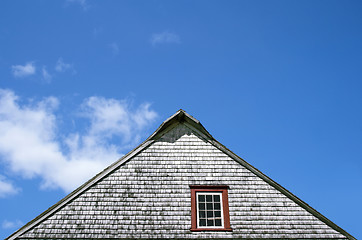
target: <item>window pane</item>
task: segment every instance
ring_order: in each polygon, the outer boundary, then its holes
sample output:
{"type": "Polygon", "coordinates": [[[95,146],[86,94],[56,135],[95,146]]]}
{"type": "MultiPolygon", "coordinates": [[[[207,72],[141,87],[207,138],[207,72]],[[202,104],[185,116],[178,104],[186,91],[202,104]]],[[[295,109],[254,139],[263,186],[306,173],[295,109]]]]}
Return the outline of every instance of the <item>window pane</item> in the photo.
{"type": "Polygon", "coordinates": [[[210,228],[212,229],[216,227],[217,228],[223,227],[223,223],[224,219],[222,217],[222,211],[221,213],[222,207],[221,205],[222,199],[221,193],[209,191],[211,192],[202,193],[202,192],[197,193],[197,210],[198,212],[197,217],[198,227],[203,228],[210,228]]]}
{"type": "Polygon", "coordinates": [[[215,219],[215,226],[222,226],[221,221],[221,219],[215,219]]]}
{"type": "Polygon", "coordinates": [[[205,202],[205,195],[198,195],[198,198],[199,202],[205,202]]]}
{"type": "Polygon", "coordinates": [[[200,219],[199,222],[199,226],[206,226],[206,219],[200,219]]]}
{"type": "Polygon", "coordinates": [[[214,220],[207,220],[207,226],[214,226],[214,220]]]}
{"type": "Polygon", "coordinates": [[[201,210],[205,210],[205,203],[199,203],[199,209],[201,210]]]}
{"type": "Polygon", "coordinates": [[[213,205],[214,204],[210,203],[205,204],[207,205],[207,210],[213,210],[213,205]]]}
{"type": "Polygon", "coordinates": [[[214,212],[215,216],[216,217],[221,217],[221,211],[216,211],[214,212]]]}
{"type": "Polygon", "coordinates": [[[214,209],[216,210],[220,210],[220,203],[214,203],[214,209]]]}

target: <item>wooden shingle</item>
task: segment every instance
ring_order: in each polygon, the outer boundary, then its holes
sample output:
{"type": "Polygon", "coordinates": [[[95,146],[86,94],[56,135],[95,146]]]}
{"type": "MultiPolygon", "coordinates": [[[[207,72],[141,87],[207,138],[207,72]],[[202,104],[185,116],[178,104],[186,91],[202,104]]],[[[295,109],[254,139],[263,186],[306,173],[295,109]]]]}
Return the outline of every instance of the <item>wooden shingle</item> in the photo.
{"type": "Polygon", "coordinates": [[[181,109],[161,125],[146,141],[79,188],[6,239],[167,239],[172,238],[179,239],[325,239],[354,239],[353,237],[295,196],[236,155],[214,139],[198,121],[186,113],[181,109]],[[229,185],[228,192],[231,232],[210,232],[206,231],[194,232],[190,231],[191,221],[191,200],[190,185],[229,185]]]}

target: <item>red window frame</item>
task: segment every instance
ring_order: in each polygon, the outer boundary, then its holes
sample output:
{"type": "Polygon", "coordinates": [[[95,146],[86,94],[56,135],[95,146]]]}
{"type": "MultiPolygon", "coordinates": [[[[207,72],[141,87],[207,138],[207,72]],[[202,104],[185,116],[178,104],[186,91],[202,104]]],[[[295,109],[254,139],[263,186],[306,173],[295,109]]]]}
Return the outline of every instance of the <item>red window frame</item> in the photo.
{"type": "Polygon", "coordinates": [[[228,201],[228,186],[222,185],[190,185],[191,193],[191,231],[232,231],[230,224],[229,208],[228,201]],[[218,192],[222,193],[223,215],[224,221],[223,228],[203,228],[197,227],[197,206],[196,193],[198,192],[218,192]]]}

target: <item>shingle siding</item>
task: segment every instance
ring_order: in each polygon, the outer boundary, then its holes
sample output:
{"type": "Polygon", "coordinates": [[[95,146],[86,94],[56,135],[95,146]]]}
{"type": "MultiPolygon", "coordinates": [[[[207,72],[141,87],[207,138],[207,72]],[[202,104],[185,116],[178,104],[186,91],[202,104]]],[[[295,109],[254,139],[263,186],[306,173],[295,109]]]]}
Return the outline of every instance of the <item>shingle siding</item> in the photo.
{"type": "Polygon", "coordinates": [[[200,238],[204,239],[213,238],[245,238],[268,239],[272,238],[297,239],[318,239],[322,238],[331,239],[345,239],[347,238],[327,225],[223,152],[198,135],[184,124],[179,124],[145,149],[49,217],[38,225],[21,235],[18,239],[42,238],[47,239],[105,239],[162,238],[193,239],[200,238]],[[191,193],[189,185],[210,185],[219,184],[228,185],[230,221],[232,232],[191,232],[191,193]]]}

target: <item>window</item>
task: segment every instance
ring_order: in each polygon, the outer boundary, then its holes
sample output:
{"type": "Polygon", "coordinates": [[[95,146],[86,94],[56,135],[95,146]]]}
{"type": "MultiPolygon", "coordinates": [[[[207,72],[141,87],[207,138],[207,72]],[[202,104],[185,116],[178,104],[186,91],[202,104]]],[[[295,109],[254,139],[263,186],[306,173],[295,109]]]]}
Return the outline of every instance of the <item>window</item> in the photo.
{"type": "Polygon", "coordinates": [[[197,227],[200,228],[206,228],[223,227],[223,223],[222,219],[223,219],[221,200],[222,200],[222,193],[216,192],[196,192],[197,208],[197,227]]]}
{"type": "Polygon", "coordinates": [[[230,225],[228,203],[227,186],[203,186],[191,185],[191,231],[231,231],[230,225]]]}

